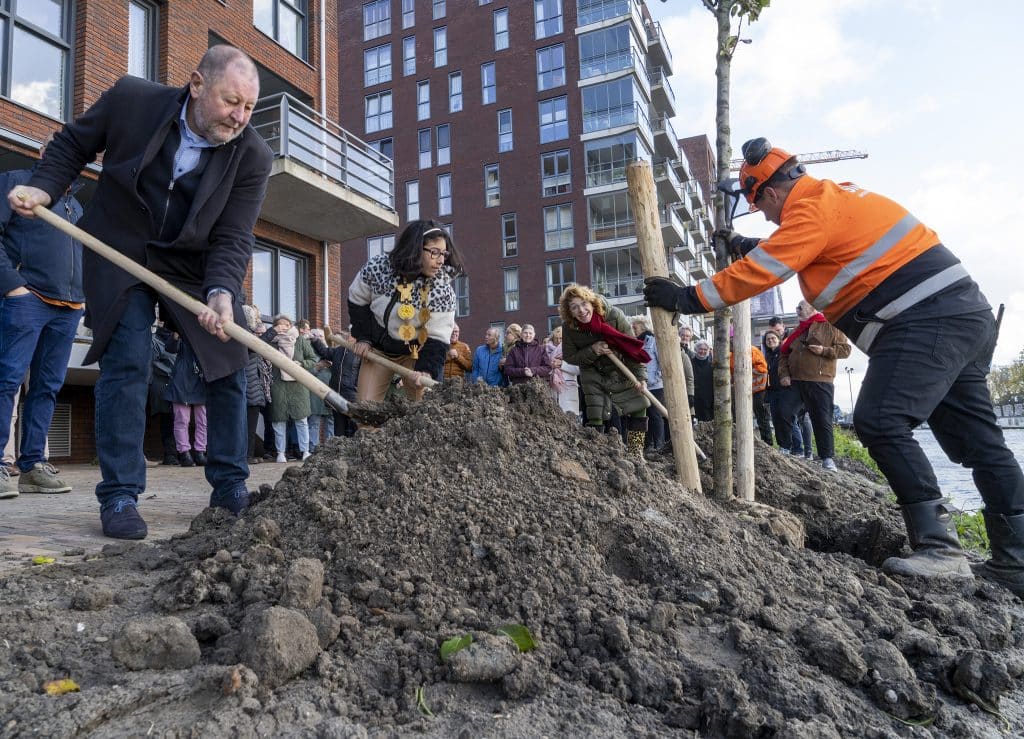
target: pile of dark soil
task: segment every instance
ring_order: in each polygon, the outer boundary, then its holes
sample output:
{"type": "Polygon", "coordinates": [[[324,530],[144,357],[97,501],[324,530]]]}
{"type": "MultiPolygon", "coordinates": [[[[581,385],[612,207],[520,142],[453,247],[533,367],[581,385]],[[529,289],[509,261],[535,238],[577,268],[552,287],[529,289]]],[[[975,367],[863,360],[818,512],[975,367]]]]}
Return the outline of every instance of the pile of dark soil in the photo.
{"type": "Polygon", "coordinates": [[[901,522],[878,485],[848,472],[826,476],[820,468],[757,446],[759,504],[720,504],[679,487],[667,456],[639,466],[625,457],[620,440],[580,428],[557,410],[540,386],[520,386],[506,391],[450,384],[419,405],[399,407],[381,432],[331,440],[301,468],[293,468],[240,519],[209,510],[195,520],[190,532],[166,542],[108,546],[103,557],[80,565],[35,569],[0,583],[0,736],[373,736],[420,733],[440,736],[683,735],[765,737],[999,736],[1024,733],[1022,605],[1005,591],[980,581],[957,585],[891,580],[874,566],[906,545],[901,522]],[[526,626],[538,646],[525,654],[498,629],[511,623],[526,626]],[[469,634],[473,644],[442,662],[441,642],[469,634]],[[60,678],[76,680],[82,691],[47,696],[45,682],[60,678]]]}

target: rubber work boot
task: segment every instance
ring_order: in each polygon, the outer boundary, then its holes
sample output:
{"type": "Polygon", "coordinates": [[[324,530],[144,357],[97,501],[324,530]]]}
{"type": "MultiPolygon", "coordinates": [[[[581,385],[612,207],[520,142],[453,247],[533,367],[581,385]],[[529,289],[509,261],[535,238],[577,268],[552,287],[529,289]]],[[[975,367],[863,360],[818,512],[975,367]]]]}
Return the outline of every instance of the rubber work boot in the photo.
{"type": "Polygon", "coordinates": [[[1012,516],[990,513],[986,508],[982,512],[990,542],[992,555],[990,560],[974,567],[975,574],[1002,585],[1020,598],[1024,598],[1024,514],[1012,516]]]}
{"type": "Polygon", "coordinates": [[[196,465],[189,450],[181,451],[177,453],[179,467],[192,467],[196,465]]]}
{"type": "Polygon", "coordinates": [[[628,454],[641,462],[645,461],[644,452],[644,444],[646,432],[638,430],[629,430],[627,433],[627,440],[626,449],[628,454]]]}
{"type": "Polygon", "coordinates": [[[883,562],[882,569],[886,574],[935,578],[954,578],[973,579],[973,574],[961,547],[952,516],[941,499],[900,506],[913,552],[908,558],[890,557],[883,562]]]}
{"type": "Polygon", "coordinates": [[[0,499],[13,498],[19,496],[18,486],[12,479],[8,471],[8,466],[0,464],[0,499]]]}
{"type": "Polygon", "coordinates": [[[46,462],[39,462],[34,465],[32,469],[22,474],[19,479],[18,490],[22,493],[34,493],[53,494],[66,493],[72,491],[72,486],[58,477],[57,470],[50,464],[46,462]]]}
{"type": "Polygon", "coordinates": [[[144,521],[138,512],[136,502],[132,497],[123,496],[111,500],[101,508],[101,522],[104,536],[117,539],[144,539],[148,533],[148,529],[144,521]]]}

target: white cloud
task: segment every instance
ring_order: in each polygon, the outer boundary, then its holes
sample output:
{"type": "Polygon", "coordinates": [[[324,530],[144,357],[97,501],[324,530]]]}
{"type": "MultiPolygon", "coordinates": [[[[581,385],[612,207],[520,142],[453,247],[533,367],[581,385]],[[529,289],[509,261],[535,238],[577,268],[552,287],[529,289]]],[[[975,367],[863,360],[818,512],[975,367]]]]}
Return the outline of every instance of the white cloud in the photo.
{"type": "Polygon", "coordinates": [[[874,101],[869,98],[860,98],[840,105],[826,114],[825,120],[843,139],[852,140],[882,133],[892,128],[897,121],[897,117],[890,109],[881,107],[874,101]]]}

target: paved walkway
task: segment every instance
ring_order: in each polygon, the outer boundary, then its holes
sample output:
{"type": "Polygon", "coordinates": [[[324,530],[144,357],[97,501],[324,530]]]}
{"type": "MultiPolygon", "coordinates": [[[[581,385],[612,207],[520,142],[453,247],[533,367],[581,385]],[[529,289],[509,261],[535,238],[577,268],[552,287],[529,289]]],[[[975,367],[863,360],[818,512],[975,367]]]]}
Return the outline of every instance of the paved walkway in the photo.
{"type": "MultiPolygon", "coordinates": [[[[104,537],[101,532],[98,504],[93,490],[100,477],[99,468],[91,465],[63,465],[58,462],[62,478],[74,487],[68,494],[22,494],[16,498],[0,500],[0,573],[26,566],[34,556],[43,555],[67,561],[79,561],[83,555],[95,553],[116,540],[104,537]]],[[[210,490],[202,467],[184,468],[173,466],[150,466],[148,470],[147,490],[139,499],[139,509],[147,523],[149,531],[148,541],[163,539],[188,530],[191,520],[208,505],[210,490]]],[[[260,484],[277,482],[288,465],[265,462],[251,467],[249,489],[258,488],[260,484]]]]}

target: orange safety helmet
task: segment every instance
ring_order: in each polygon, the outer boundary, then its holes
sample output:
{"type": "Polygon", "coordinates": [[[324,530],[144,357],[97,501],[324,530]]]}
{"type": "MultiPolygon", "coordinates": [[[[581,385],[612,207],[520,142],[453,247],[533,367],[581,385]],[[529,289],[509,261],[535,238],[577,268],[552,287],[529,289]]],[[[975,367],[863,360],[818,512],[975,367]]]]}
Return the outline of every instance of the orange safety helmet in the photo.
{"type": "MultiPolygon", "coordinates": [[[[761,187],[787,162],[796,158],[783,149],[772,146],[764,136],[746,141],[742,146],[743,162],[739,174],[739,182],[742,192],[751,206],[752,210],[756,209],[755,202],[761,187]]],[[[805,173],[805,169],[801,166],[794,169],[791,175],[794,179],[805,173]]]]}

